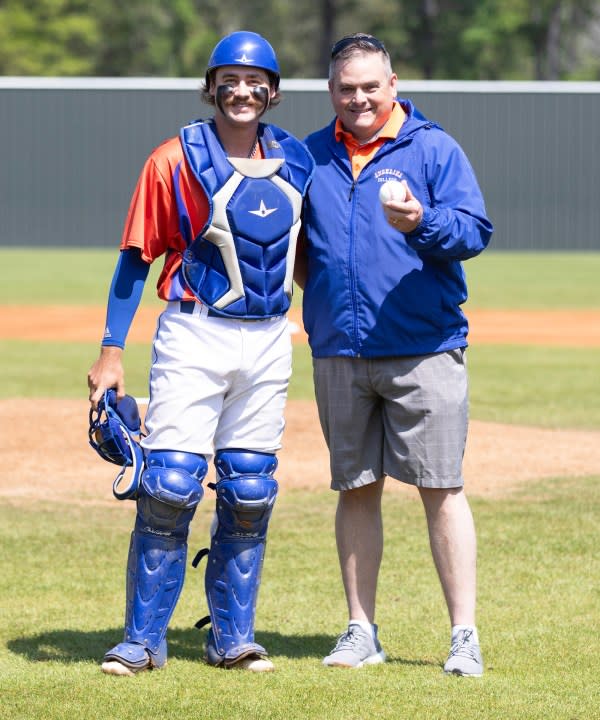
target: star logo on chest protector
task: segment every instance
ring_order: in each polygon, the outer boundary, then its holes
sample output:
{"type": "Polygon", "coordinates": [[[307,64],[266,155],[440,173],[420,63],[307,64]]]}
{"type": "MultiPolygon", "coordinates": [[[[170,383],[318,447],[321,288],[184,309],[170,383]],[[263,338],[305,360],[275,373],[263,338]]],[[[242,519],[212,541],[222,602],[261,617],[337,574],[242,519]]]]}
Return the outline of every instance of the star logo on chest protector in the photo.
{"type": "Polygon", "coordinates": [[[263,218],[268,216],[277,210],[277,208],[273,208],[269,209],[265,206],[264,200],[261,200],[259,208],[260,209],[247,211],[250,213],[258,216],[263,218]]]}

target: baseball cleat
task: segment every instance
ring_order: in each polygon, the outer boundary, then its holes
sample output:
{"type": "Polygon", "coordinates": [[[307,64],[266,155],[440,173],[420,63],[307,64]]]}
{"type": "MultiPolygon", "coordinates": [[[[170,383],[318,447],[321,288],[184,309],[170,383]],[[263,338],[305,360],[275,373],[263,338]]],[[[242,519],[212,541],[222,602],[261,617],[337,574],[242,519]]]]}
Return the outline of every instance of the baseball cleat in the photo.
{"type": "Polygon", "coordinates": [[[274,671],[274,666],[270,659],[258,657],[246,657],[229,666],[230,669],[246,670],[252,672],[270,672],[274,671]]]}
{"type": "Polygon", "coordinates": [[[158,668],[166,666],[166,642],[163,643],[162,651],[160,655],[154,656],[154,662],[146,648],[138,643],[123,642],[113,648],[105,654],[101,667],[102,672],[113,675],[130,677],[137,673],[157,667],[158,668]]]}
{"type": "Polygon", "coordinates": [[[102,672],[107,674],[119,676],[125,676],[129,677],[134,676],[135,672],[131,669],[119,662],[115,660],[107,661],[102,663],[101,668],[102,672]]]}

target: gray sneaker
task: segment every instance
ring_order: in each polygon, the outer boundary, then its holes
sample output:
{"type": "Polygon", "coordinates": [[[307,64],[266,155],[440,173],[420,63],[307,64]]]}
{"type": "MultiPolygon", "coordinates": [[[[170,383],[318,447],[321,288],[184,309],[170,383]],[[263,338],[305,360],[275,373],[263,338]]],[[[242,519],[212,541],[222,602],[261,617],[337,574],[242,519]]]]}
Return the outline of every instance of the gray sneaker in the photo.
{"type": "Polygon", "coordinates": [[[466,629],[459,632],[451,647],[449,655],[443,669],[445,673],[463,676],[476,677],[482,676],[484,667],[480,647],[472,638],[473,630],[466,629]]]}
{"type": "Polygon", "coordinates": [[[374,639],[358,624],[351,623],[344,633],[340,635],[333,650],[323,661],[324,666],[337,667],[359,668],[365,665],[383,663],[386,657],[377,637],[377,626],[374,626],[374,639]]]}

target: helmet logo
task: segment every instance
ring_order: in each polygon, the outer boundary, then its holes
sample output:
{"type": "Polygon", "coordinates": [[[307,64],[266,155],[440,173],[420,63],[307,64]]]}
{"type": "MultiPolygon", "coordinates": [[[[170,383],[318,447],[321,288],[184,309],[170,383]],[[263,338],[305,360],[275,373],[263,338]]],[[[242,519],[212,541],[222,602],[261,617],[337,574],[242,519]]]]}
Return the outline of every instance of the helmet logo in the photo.
{"type": "Polygon", "coordinates": [[[258,210],[251,210],[247,212],[258,216],[263,218],[268,216],[277,210],[277,208],[267,209],[263,200],[261,200],[260,205],[258,210]]]}
{"type": "Polygon", "coordinates": [[[242,63],[249,64],[253,61],[247,57],[245,53],[244,52],[240,58],[236,58],[236,62],[240,62],[242,63]]]}

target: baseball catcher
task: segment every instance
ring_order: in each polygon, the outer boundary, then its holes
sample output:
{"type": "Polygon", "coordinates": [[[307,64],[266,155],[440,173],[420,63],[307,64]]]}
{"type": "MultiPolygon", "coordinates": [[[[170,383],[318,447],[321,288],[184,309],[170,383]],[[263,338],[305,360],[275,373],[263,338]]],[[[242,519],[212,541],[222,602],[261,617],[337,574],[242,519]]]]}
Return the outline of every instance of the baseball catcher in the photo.
{"type": "Polygon", "coordinates": [[[278,489],[274,475],[284,426],[283,413],[291,367],[291,343],[286,314],[291,302],[294,261],[303,200],[313,172],[313,160],[303,144],[282,129],[260,121],[264,113],[279,102],[280,69],[272,46],[257,33],[239,31],[226,36],[215,46],[209,61],[201,97],[215,109],[213,119],[191,123],[152,152],[140,176],[131,202],[108,300],[106,328],[100,355],[88,373],[91,445],[103,458],[122,467],[113,489],[117,497],[135,500],[137,512],[127,562],[125,630],[123,640],[104,655],[103,672],[122,676],[165,666],[167,659],[167,628],[184,584],[189,526],[204,493],[203,482],[214,460],[216,507],[204,578],[210,628],[206,635],[205,659],[211,666],[260,672],[274,669],[265,648],[254,639],[254,621],[268,526],[278,489]],[[125,391],[122,355],[128,330],[138,307],[151,263],[161,256],[165,262],[156,287],[165,307],[159,318],[153,344],[149,403],[142,436],[137,413],[125,391]]]}

